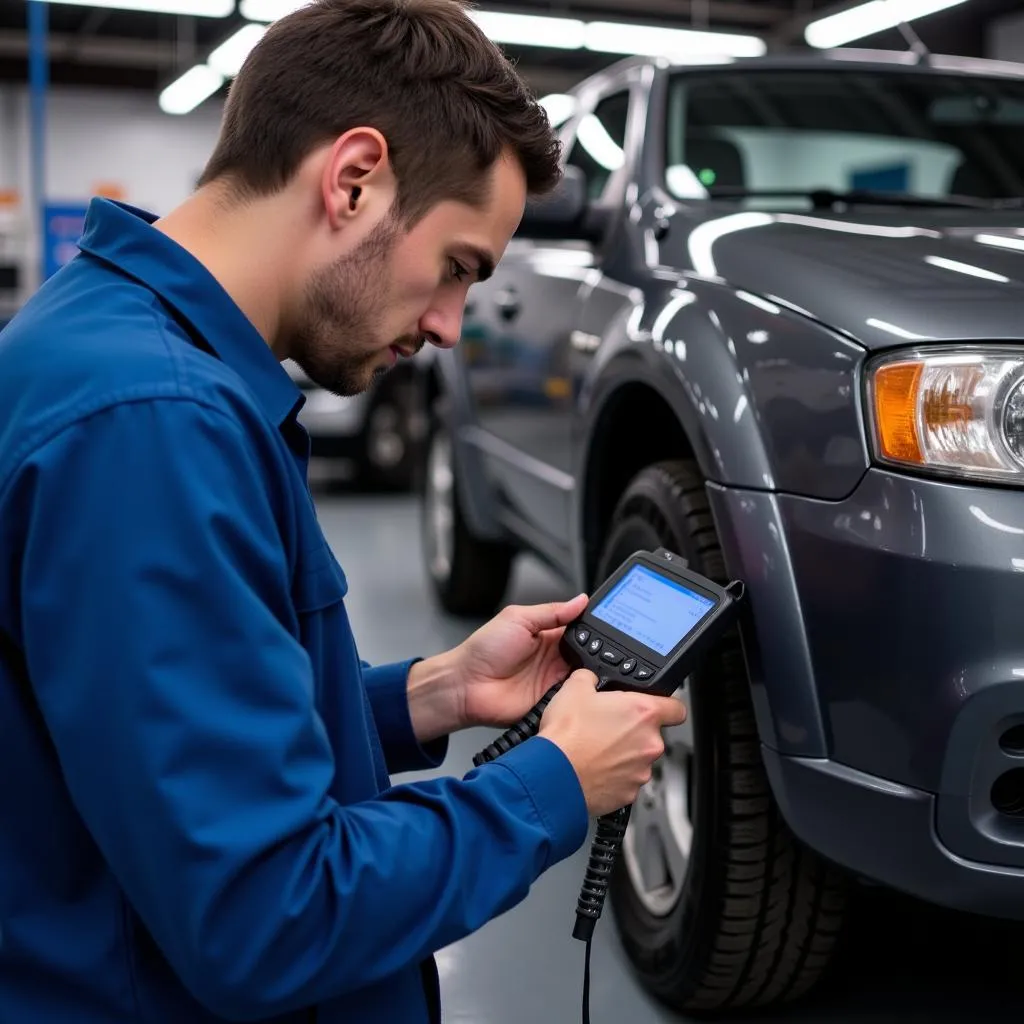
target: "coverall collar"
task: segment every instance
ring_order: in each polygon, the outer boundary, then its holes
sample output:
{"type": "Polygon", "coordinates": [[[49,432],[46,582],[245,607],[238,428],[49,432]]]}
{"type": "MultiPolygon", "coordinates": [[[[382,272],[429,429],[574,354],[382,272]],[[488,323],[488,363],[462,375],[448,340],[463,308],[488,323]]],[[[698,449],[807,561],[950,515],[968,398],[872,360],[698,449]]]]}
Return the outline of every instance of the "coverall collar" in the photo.
{"type": "Polygon", "coordinates": [[[206,267],[179,244],[152,226],[158,216],[128,204],[96,197],[90,203],[79,249],[108,263],[149,288],[185,321],[185,325],[244,380],[270,419],[279,426],[292,419],[304,403],[304,396],[260,333],[206,267]]]}

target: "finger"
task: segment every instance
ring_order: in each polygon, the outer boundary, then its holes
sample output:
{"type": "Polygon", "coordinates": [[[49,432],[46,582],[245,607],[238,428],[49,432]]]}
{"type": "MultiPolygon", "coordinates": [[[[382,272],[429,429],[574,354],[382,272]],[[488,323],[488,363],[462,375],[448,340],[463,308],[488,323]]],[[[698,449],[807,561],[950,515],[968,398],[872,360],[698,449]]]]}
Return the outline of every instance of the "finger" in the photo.
{"type": "Polygon", "coordinates": [[[599,681],[597,675],[588,669],[582,668],[571,673],[567,680],[565,685],[586,686],[596,690],[599,681]]]}
{"type": "Polygon", "coordinates": [[[588,599],[587,594],[581,594],[567,602],[550,602],[527,606],[516,606],[512,611],[516,618],[520,622],[533,634],[538,634],[551,629],[563,628],[580,615],[586,606],[588,599]]]}
{"type": "Polygon", "coordinates": [[[679,700],[672,698],[665,698],[663,703],[660,703],[659,710],[660,719],[663,725],[668,726],[680,725],[685,722],[687,715],[687,710],[684,704],[679,700]]]}

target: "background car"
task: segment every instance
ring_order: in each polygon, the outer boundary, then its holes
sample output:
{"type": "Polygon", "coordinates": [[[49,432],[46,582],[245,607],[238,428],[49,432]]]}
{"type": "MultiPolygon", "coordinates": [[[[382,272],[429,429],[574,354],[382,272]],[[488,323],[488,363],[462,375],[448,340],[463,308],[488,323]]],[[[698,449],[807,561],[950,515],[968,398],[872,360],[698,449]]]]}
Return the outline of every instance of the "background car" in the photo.
{"type": "Polygon", "coordinates": [[[500,605],[518,552],[537,554],[574,586],[592,591],[630,552],[666,545],[714,580],[744,579],[750,596],[749,619],[684,690],[691,718],[666,736],[667,752],[635,806],[611,893],[615,919],[631,963],[650,990],[685,1012],[732,1010],[794,999],[814,987],[833,957],[854,889],[862,880],[981,915],[1024,920],[1024,559],[1024,212],[1024,70],[951,58],[845,54],[840,57],[775,57],[694,68],[638,58],[583,82],[562,133],[567,167],[562,190],[532,207],[492,280],[474,288],[463,343],[424,366],[420,398],[431,419],[422,495],[425,566],[441,606],[453,613],[482,617],[500,605]]]}
{"type": "Polygon", "coordinates": [[[311,477],[325,484],[354,479],[369,488],[404,491],[411,488],[418,463],[418,448],[425,436],[424,421],[415,402],[414,379],[408,367],[396,367],[368,391],[355,396],[338,396],[314,384],[292,359],[284,363],[289,374],[304,391],[305,404],[298,417],[311,437],[311,477]]]}

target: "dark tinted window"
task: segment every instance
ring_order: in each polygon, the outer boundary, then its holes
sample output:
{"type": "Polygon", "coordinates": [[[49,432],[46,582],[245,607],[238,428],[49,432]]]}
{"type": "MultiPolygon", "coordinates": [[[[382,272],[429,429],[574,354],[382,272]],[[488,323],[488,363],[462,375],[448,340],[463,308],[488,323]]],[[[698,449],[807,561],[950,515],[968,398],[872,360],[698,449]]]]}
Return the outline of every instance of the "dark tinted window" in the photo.
{"type": "Polygon", "coordinates": [[[729,71],[675,76],[670,87],[666,182],[673,194],[691,198],[704,190],[852,188],[907,192],[927,196],[1015,197],[1024,195],[1024,82],[939,73],[911,73],[840,69],[796,71],[729,71]]]}
{"type": "Polygon", "coordinates": [[[599,102],[592,113],[581,120],[567,162],[580,168],[586,176],[588,184],[588,193],[591,199],[599,198],[613,173],[622,165],[630,95],[628,90],[611,95],[599,102]]]}

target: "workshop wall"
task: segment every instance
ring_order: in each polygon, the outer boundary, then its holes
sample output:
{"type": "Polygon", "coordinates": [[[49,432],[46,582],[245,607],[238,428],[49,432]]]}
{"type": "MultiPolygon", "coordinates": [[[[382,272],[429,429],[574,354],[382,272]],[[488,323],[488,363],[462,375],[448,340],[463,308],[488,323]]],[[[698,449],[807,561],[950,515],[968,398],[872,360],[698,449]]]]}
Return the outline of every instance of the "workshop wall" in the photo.
{"type": "Polygon", "coordinates": [[[51,88],[47,98],[45,145],[45,197],[47,217],[39,219],[31,179],[30,99],[25,86],[0,85],[0,325],[22,304],[46,275],[76,253],[77,226],[91,197],[105,194],[162,215],[189,194],[215,143],[222,110],[221,102],[211,101],[183,118],[163,114],[153,94],[124,91],[51,88]]]}
{"type": "MultiPolygon", "coordinates": [[[[49,202],[83,203],[98,191],[113,188],[126,201],[162,214],[188,195],[214,144],[222,110],[220,103],[211,102],[182,118],[165,115],[158,108],[154,95],[54,87],[48,95],[46,143],[46,194],[49,202]]],[[[2,86],[0,96],[0,189],[13,188],[26,196],[30,194],[30,126],[28,90],[23,87],[2,86]]]]}

